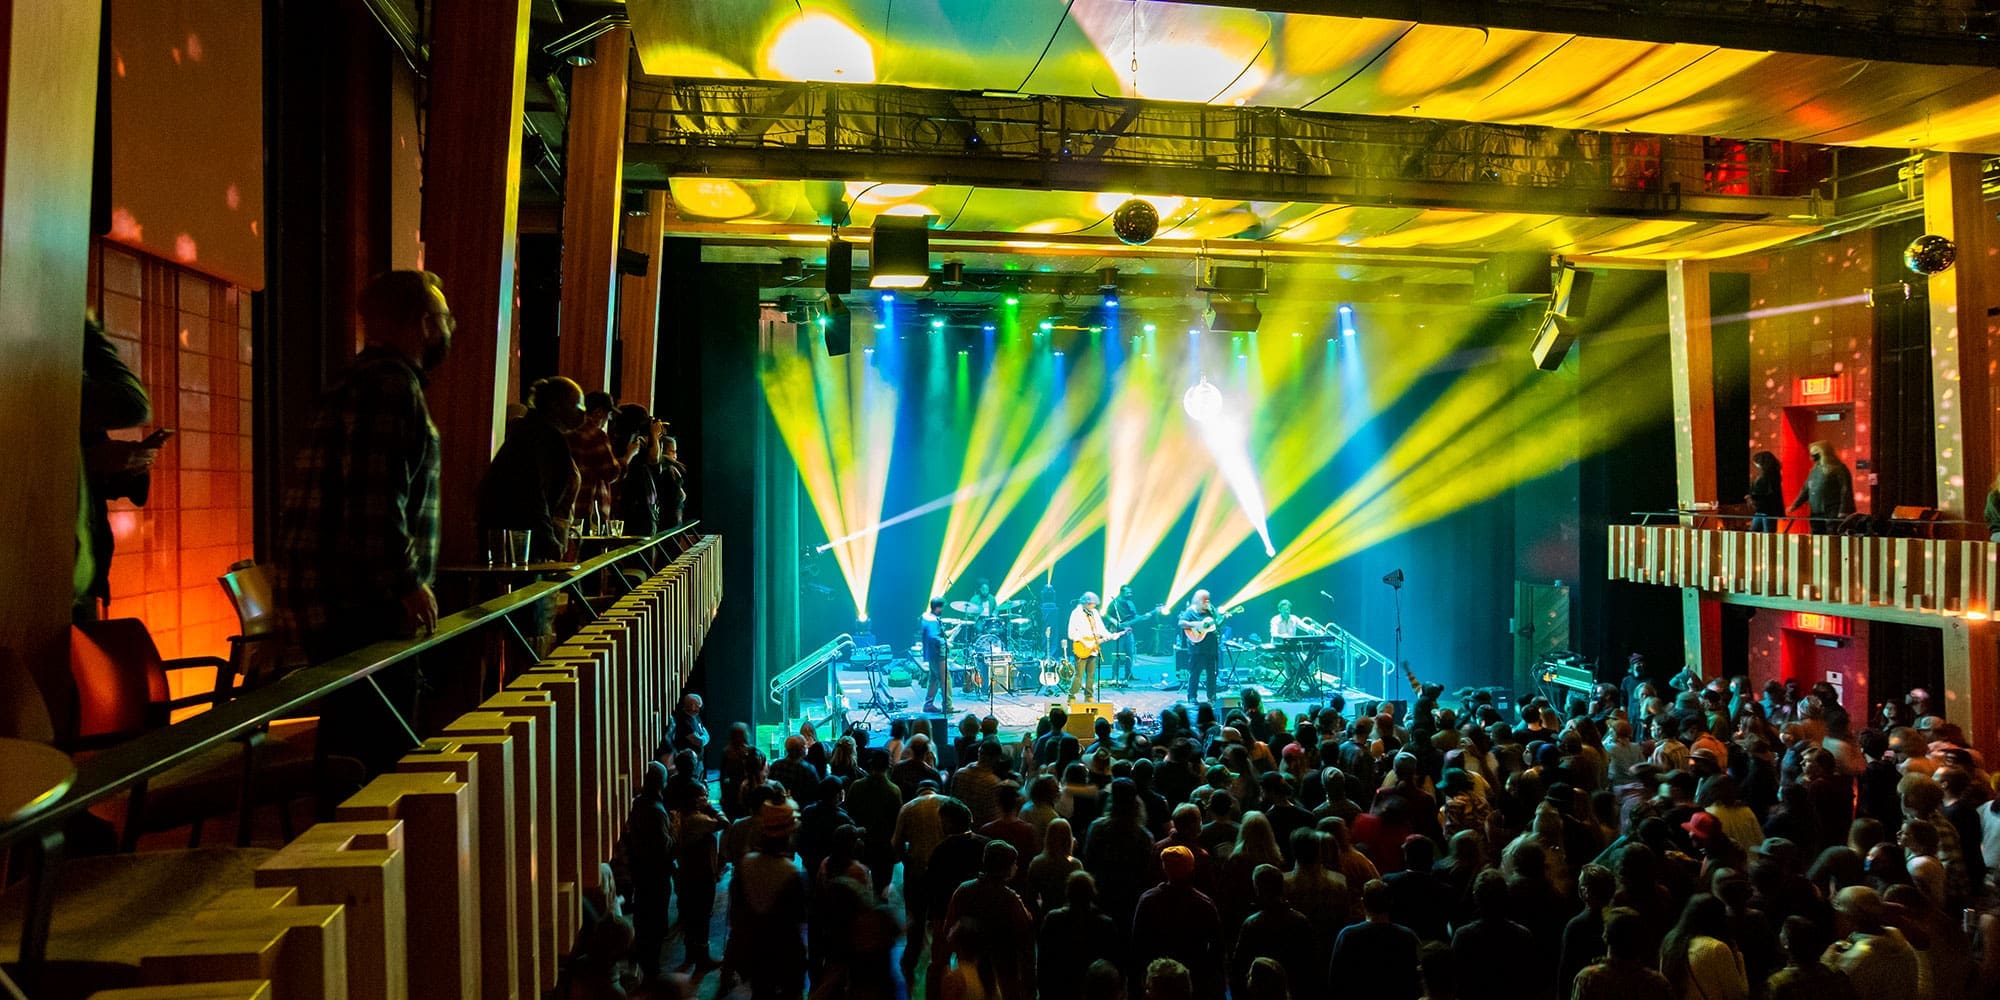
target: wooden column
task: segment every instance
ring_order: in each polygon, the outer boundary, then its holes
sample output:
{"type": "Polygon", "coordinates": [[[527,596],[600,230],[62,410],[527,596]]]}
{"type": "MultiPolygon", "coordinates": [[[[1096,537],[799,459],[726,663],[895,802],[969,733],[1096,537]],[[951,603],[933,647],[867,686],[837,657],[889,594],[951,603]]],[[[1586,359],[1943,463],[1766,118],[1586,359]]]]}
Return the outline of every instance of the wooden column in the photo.
{"type": "Polygon", "coordinates": [[[661,281],[663,228],[668,199],[666,190],[650,190],[644,193],[647,215],[625,219],[624,247],[648,256],[646,275],[622,277],[618,319],[621,379],[616,391],[621,402],[635,402],[655,411],[656,347],[661,281]]]}
{"type": "MultiPolygon", "coordinates": [[[[1928,296],[1937,472],[1938,507],[1946,517],[1980,521],[1985,495],[1995,473],[1992,363],[1995,359],[1995,320],[1987,315],[2000,289],[1995,259],[1989,255],[1995,230],[1981,191],[1981,156],[1933,153],[1924,160],[1925,233],[1948,237],[1958,246],[1958,261],[1951,269],[1929,278],[1928,296]]],[[[1954,619],[1944,626],[1945,715],[1981,747],[1992,748],[2000,722],[2000,657],[1993,623],[1954,619]]]]}
{"type": "MultiPolygon", "coordinates": [[[[1717,453],[1714,414],[1714,369],[1708,264],[1701,261],[1674,260],[1666,266],[1670,353],[1672,366],[1677,504],[1683,510],[1698,502],[1717,502],[1717,453]]],[[[1714,676],[1720,671],[1720,608],[1714,601],[1703,599],[1699,587],[1683,587],[1681,595],[1685,658],[1705,676],[1714,676]]]]}
{"type": "MultiPolygon", "coordinates": [[[[0,479],[0,564],[12,568],[0,582],[0,649],[11,650],[41,689],[57,721],[67,718],[73,699],[68,692],[67,640],[77,533],[82,325],[90,240],[90,208],[101,5],[57,0],[0,0],[0,51],[6,59],[0,77],[0,284],[0,357],[6,358],[12,390],[0,393],[0,440],[7,441],[15,472],[0,479]]],[[[0,690],[0,703],[15,707],[37,696],[31,691],[0,690]]],[[[13,711],[0,711],[0,736],[9,729],[13,711]]]]}
{"type": "Polygon", "coordinates": [[[1930,154],[1924,160],[1924,208],[1926,233],[1947,237],[1957,243],[1959,260],[1954,267],[1929,279],[1928,298],[1936,443],[1938,507],[1948,517],[1978,520],[1994,473],[1989,363],[1994,352],[1990,342],[1992,321],[1985,315],[1993,293],[1987,249],[1988,213],[1981,192],[1981,157],[1973,154],[1930,154]]]}
{"type": "Polygon", "coordinates": [[[607,32],[594,43],[592,65],[575,68],[571,78],[563,220],[562,287],[558,358],[561,373],[576,380],[587,391],[609,389],[611,343],[616,319],[617,262],[622,214],[622,173],[630,43],[629,29],[620,27],[607,32]]]}
{"type": "Polygon", "coordinates": [[[432,378],[428,391],[432,415],[442,437],[441,520],[445,558],[463,560],[475,552],[475,492],[501,436],[510,386],[517,215],[529,0],[436,0],[434,14],[423,231],[427,267],[439,275],[458,322],[451,359],[432,378]]]}

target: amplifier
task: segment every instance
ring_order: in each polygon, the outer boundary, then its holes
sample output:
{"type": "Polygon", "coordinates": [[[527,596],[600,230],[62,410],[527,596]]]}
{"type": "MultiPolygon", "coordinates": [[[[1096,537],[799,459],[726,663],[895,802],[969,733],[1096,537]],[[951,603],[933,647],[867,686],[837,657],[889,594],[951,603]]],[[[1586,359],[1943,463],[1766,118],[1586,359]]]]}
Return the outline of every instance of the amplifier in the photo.
{"type": "Polygon", "coordinates": [[[1095,720],[1100,717],[1110,719],[1115,715],[1115,708],[1112,703],[1092,702],[1073,702],[1067,704],[1068,718],[1065,728],[1066,732],[1081,739],[1094,737],[1095,720]]]}

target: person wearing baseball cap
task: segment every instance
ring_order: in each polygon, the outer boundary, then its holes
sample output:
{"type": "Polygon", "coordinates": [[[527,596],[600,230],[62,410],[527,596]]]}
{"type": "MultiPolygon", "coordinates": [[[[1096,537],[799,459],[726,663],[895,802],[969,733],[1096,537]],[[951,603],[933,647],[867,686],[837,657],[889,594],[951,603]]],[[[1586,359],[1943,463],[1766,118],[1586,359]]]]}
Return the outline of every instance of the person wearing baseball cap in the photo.
{"type": "Polygon", "coordinates": [[[729,913],[730,928],[725,948],[732,967],[745,970],[754,996],[798,995],[805,985],[807,900],[805,875],[792,851],[791,841],[798,824],[796,804],[782,797],[772,797],[759,806],[753,818],[756,848],[739,861],[731,883],[729,913]]]}
{"type": "Polygon", "coordinates": [[[1171,958],[1187,967],[1195,980],[1197,996],[1220,996],[1223,992],[1220,916],[1214,902],[1192,885],[1197,866],[1194,854],[1185,846],[1173,845],[1159,852],[1159,868],[1167,881],[1142,893],[1135,913],[1132,939],[1135,964],[1142,967],[1158,958],[1171,958]]]}

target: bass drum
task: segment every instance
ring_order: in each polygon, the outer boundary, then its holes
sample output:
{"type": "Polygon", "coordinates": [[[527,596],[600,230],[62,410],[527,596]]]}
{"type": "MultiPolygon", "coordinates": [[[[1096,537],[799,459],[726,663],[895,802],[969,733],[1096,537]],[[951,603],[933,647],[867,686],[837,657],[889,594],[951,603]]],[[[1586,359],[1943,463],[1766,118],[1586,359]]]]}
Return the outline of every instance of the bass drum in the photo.
{"type": "Polygon", "coordinates": [[[978,637],[970,647],[969,654],[974,660],[990,660],[998,657],[1011,655],[1008,645],[1000,634],[986,634],[978,637]]]}

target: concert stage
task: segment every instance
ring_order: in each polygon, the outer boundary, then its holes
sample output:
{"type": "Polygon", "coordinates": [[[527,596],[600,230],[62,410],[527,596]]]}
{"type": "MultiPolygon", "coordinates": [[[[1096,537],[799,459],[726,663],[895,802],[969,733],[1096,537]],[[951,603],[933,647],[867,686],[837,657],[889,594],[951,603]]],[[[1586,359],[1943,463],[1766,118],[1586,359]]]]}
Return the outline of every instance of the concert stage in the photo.
{"type": "MultiPolygon", "coordinates": [[[[886,671],[888,697],[901,705],[886,709],[868,707],[872,697],[868,670],[851,662],[834,663],[835,703],[822,717],[838,723],[842,709],[848,724],[861,724],[876,732],[885,732],[891,719],[921,717],[926,685],[921,670],[904,656],[886,671]]],[[[1136,656],[1131,683],[1100,683],[1098,702],[1112,706],[1112,712],[1129,707],[1140,716],[1142,729],[1148,727],[1165,707],[1187,698],[1186,675],[1176,669],[1174,655],[1141,654],[1136,656]]],[[[1006,736],[1031,733],[1052,704],[1067,703],[1067,689],[1025,683],[1012,690],[996,684],[989,702],[986,689],[953,692],[951,719],[994,714],[1006,736]]],[[[1265,709],[1279,708],[1291,715],[1326,704],[1336,687],[1328,684],[1320,697],[1279,697],[1280,679],[1256,667],[1250,654],[1225,655],[1218,683],[1218,711],[1235,706],[1243,687],[1253,687],[1262,694],[1265,709]]],[[[1380,693],[1339,684],[1348,706],[1382,697],[1380,693]]],[[[802,709],[818,725],[823,719],[815,704],[802,709]]]]}

